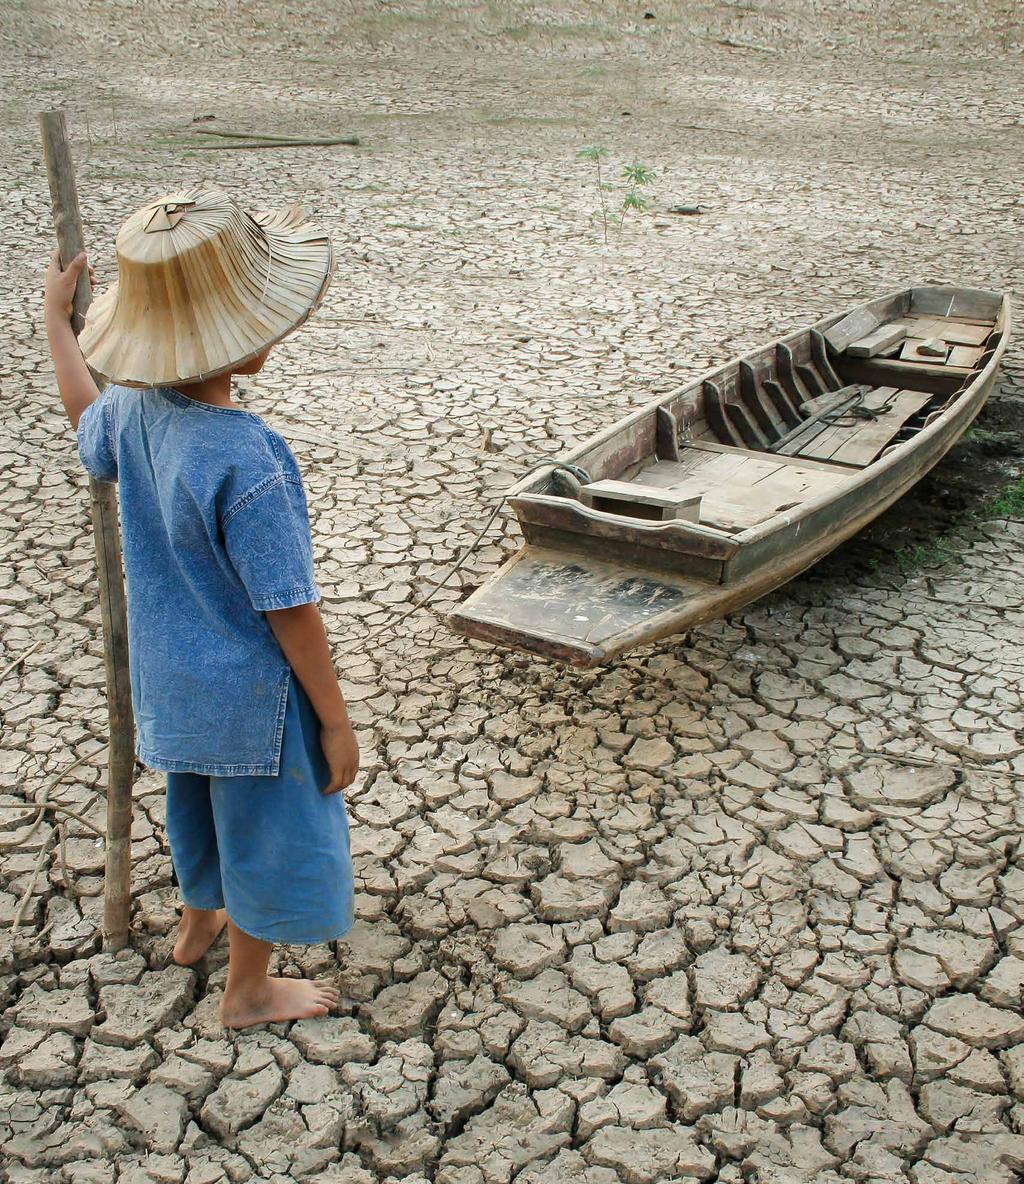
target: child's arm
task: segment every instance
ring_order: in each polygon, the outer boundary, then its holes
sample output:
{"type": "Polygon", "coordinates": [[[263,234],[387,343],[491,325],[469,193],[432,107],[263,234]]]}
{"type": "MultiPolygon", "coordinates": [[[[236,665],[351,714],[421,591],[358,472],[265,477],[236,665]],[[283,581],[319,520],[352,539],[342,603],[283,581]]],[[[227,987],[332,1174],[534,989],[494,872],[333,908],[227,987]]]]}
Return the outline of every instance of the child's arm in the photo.
{"type": "Polygon", "coordinates": [[[84,251],[71,261],[66,270],[61,270],[59,251],[54,251],[45,279],[44,308],[45,325],[61,398],[72,427],[77,429],[79,420],[85,409],[97,399],[99,392],[81,353],[71,323],[72,301],[80,272],[88,265],[84,251]]]}
{"type": "Polygon", "coordinates": [[[320,721],[322,745],[331,771],[331,780],[322,792],[335,793],[351,784],[359,770],[359,750],[348,716],[345,702],[332,663],[325,629],[317,605],[310,603],[286,609],[267,611],[265,615],[287,659],[308,696],[320,721]]]}

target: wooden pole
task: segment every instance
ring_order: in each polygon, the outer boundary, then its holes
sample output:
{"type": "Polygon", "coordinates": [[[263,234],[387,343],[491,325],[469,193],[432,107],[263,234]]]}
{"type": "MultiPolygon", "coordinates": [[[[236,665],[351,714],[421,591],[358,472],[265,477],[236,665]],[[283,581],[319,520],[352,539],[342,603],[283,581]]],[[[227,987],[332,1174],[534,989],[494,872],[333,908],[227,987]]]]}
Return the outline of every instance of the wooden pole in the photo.
{"type": "MultiPolygon", "coordinates": [[[[96,553],[106,678],[109,730],[103,938],[105,950],[118,950],[128,945],[130,908],[132,793],[134,770],[134,724],[129,675],[127,625],[116,485],[89,478],[89,492],[96,553]]],[[[85,247],[64,111],[52,110],[39,115],[55,228],[63,268],[85,247]]],[[[92,296],[87,268],[81,271],[73,302],[72,325],[76,334],[80,332],[92,296]]]]}

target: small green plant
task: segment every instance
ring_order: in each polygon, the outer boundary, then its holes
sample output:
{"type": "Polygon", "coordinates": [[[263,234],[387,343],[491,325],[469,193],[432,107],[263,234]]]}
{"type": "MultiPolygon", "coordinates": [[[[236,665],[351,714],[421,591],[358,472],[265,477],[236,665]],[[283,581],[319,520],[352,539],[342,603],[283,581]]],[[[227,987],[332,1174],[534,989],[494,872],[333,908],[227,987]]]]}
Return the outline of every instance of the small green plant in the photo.
{"type": "Polygon", "coordinates": [[[1013,483],[1008,485],[1001,490],[994,500],[985,507],[985,516],[993,518],[1024,518],[1024,476],[1013,483]]]}
{"type": "Polygon", "coordinates": [[[1020,476],[1000,488],[983,503],[955,515],[944,530],[929,540],[915,545],[906,545],[893,552],[888,562],[882,556],[872,556],[867,562],[872,569],[879,569],[891,562],[900,574],[906,576],[925,568],[934,568],[946,563],[956,555],[961,542],[953,535],[958,529],[993,519],[1024,519],[1024,476],[1020,476]]]}
{"type": "Polygon", "coordinates": [[[643,190],[656,179],[655,173],[642,164],[635,163],[624,168],[623,175],[627,187],[622,202],[618,225],[618,233],[620,237],[627,212],[631,210],[641,213],[647,209],[647,198],[643,190]]]}
{"type": "Polygon", "coordinates": [[[1015,438],[1012,432],[987,429],[973,425],[964,434],[963,439],[968,442],[986,445],[1001,445],[1011,443],[1015,438]]]}
{"type": "Polygon", "coordinates": [[[908,575],[922,568],[932,568],[940,566],[949,561],[955,554],[954,543],[945,535],[940,535],[934,539],[921,545],[904,547],[896,551],[893,558],[898,571],[903,575],[908,575]]]}
{"type": "Polygon", "coordinates": [[[593,162],[595,167],[596,181],[599,196],[604,244],[609,243],[609,225],[616,224],[620,238],[625,219],[630,210],[640,213],[647,209],[647,197],[643,190],[656,179],[656,174],[644,165],[637,163],[626,166],[622,174],[624,189],[615,213],[609,211],[608,194],[616,191],[616,186],[605,179],[601,162],[608,154],[608,149],[598,145],[588,145],[578,151],[576,157],[593,162]]]}
{"type": "Polygon", "coordinates": [[[578,158],[588,160],[594,163],[596,170],[596,180],[599,196],[602,220],[604,243],[608,244],[608,224],[609,220],[606,193],[611,187],[603,180],[601,161],[608,153],[606,148],[595,145],[589,145],[579,150],[577,154],[578,158]]]}

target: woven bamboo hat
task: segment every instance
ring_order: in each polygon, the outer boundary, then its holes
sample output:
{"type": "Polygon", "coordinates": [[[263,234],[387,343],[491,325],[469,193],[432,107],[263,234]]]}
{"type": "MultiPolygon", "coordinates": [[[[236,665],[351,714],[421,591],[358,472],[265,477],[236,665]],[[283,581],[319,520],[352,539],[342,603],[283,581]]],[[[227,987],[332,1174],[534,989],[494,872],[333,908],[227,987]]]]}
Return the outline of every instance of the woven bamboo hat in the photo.
{"type": "Polygon", "coordinates": [[[318,306],[329,282],[334,260],[329,237],[305,222],[301,206],[291,206],[269,214],[248,213],[223,191],[191,189],[165,196],[130,215],[117,234],[118,281],[91,305],[79,341],[87,362],[110,382],[135,387],[171,386],[215,376],[248,360],[304,322],[318,306]]]}

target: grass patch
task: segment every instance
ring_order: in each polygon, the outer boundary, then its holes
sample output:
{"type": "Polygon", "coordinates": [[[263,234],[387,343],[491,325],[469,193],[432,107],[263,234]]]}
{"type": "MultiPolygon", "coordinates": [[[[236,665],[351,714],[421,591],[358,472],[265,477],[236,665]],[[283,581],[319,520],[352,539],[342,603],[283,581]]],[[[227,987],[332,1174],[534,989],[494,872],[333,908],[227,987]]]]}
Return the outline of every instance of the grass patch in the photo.
{"type": "Polygon", "coordinates": [[[932,568],[940,566],[954,556],[955,549],[950,539],[946,535],[941,535],[929,543],[901,548],[893,554],[893,561],[900,574],[907,575],[922,568],[932,568]]]}
{"type": "Polygon", "coordinates": [[[986,445],[1004,446],[1016,441],[1013,432],[988,429],[974,425],[967,429],[962,438],[966,441],[986,445]]]}
{"type": "MultiPolygon", "coordinates": [[[[1008,518],[1024,518],[1024,476],[1020,476],[1000,488],[984,503],[957,516],[947,529],[926,542],[902,547],[892,553],[889,558],[873,557],[868,561],[870,567],[877,570],[892,563],[901,575],[907,576],[919,570],[938,567],[955,557],[958,543],[951,537],[954,531],[970,524],[1008,518]]],[[[978,429],[979,435],[1003,435],[1003,433],[988,433],[978,429]]]]}
{"type": "Polygon", "coordinates": [[[984,507],[982,512],[979,516],[987,518],[1024,518],[1024,475],[1006,486],[984,507]]]}

